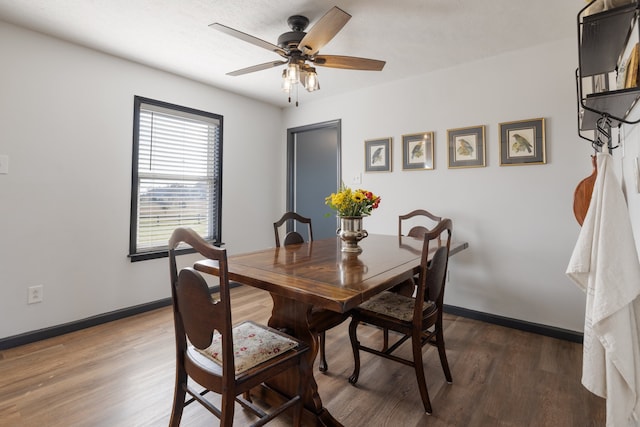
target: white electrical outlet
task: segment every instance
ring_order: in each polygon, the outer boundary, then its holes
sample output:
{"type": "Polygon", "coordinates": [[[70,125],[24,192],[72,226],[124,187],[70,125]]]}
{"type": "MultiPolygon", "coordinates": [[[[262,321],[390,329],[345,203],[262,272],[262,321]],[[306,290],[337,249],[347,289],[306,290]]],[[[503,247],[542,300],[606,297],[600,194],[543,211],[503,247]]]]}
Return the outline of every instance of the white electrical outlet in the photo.
{"type": "Polygon", "coordinates": [[[359,173],[355,174],[354,174],[352,178],[352,184],[357,185],[357,184],[361,184],[362,182],[361,174],[359,173]]]}
{"type": "Polygon", "coordinates": [[[43,301],[43,285],[35,285],[37,286],[32,286],[28,288],[28,301],[27,299],[28,304],[30,304],[39,303],[43,301]]]}
{"type": "Polygon", "coordinates": [[[0,155],[0,174],[8,174],[9,172],[9,159],[7,155],[0,155]]]}

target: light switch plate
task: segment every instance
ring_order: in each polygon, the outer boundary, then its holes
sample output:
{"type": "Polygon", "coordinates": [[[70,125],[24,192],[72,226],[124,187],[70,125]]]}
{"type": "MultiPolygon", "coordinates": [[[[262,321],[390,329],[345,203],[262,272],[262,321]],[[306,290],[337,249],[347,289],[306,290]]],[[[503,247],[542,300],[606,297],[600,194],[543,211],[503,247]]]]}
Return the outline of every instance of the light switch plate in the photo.
{"type": "Polygon", "coordinates": [[[9,159],[7,155],[0,155],[0,174],[8,174],[9,172],[9,159]]]}

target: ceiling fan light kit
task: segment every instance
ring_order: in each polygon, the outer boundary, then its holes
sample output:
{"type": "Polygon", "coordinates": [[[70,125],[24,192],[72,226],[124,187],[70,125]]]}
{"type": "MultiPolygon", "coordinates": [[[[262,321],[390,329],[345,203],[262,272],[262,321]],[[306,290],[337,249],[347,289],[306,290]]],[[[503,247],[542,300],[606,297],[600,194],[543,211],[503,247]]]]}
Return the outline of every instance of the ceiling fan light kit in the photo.
{"type": "Polygon", "coordinates": [[[291,31],[281,34],[278,38],[278,46],[258,38],[218,23],[214,23],[209,26],[213,28],[244,41],[274,52],[283,57],[283,60],[273,61],[226,73],[231,76],[237,76],[267,69],[287,64],[282,74],[282,90],[288,94],[291,103],[291,93],[295,88],[297,97],[297,86],[299,82],[309,93],[320,89],[318,77],[316,69],[307,62],[317,66],[345,69],[358,70],[381,71],[385,65],[385,61],[348,56],[330,55],[319,55],[318,51],[323,47],[338,33],[352,16],[337,7],[332,7],[306,34],[304,31],[310,22],[306,16],[296,15],[290,16],[287,21],[291,31]]]}
{"type": "Polygon", "coordinates": [[[295,63],[291,63],[283,70],[282,77],[283,78],[282,85],[282,90],[289,94],[299,81],[309,93],[320,89],[319,82],[315,68],[302,63],[303,64],[295,63]]]}

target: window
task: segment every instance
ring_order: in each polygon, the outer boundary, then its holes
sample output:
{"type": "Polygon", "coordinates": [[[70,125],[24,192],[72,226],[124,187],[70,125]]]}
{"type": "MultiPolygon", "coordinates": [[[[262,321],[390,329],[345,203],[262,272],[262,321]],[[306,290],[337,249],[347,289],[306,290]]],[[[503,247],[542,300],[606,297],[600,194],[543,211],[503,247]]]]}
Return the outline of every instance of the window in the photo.
{"type": "Polygon", "coordinates": [[[176,227],[191,227],[210,243],[220,244],[221,224],[222,134],[222,116],[136,96],[134,100],[134,118],[130,246],[129,255],[132,261],[137,261],[167,256],[168,240],[176,227]]]}

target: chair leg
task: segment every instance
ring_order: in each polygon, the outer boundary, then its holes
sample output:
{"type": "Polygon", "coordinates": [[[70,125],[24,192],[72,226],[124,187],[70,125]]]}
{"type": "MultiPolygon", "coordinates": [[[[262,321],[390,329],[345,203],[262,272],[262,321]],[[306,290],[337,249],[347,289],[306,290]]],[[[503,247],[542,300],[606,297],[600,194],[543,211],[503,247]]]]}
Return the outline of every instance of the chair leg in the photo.
{"type": "Polygon", "coordinates": [[[221,410],[220,427],[232,427],[233,423],[235,404],[235,397],[232,392],[227,392],[222,394],[221,399],[221,410]]]}
{"type": "Polygon", "coordinates": [[[171,427],[178,427],[180,423],[183,412],[186,395],[186,387],[187,377],[186,372],[177,367],[176,380],[174,392],[174,397],[172,411],[170,420],[169,425],[171,427]]]}
{"type": "Polygon", "coordinates": [[[358,319],[352,318],[349,327],[349,334],[353,352],[354,356],[354,370],[348,381],[352,384],[356,384],[358,380],[360,368],[359,347],[359,343],[357,339],[356,329],[359,323],[358,319]]]}
{"type": "Polygon", "coordinates": [[[293,426],[296,427],[301,427],[301,423],[304,406],[303,407],[303,402],[302,397],[299,402],[293,407],[293,426]]]}
{"type": "Polygon", "coordinates": [[[324,331],[319,334],[319,351],[320,355],[319,362],[319,370],[322,372],[326,372],[328,369],[328,365],[326,360],[325,345],[326,338],[326,334],[324,331]]]}
{"type": "Polygon", "coordinates": [[[304,356],[300,359],[299,370],[298,394],[300,398],[299,402],[294,406],[293,411],[293,427],[299,427],[302,425],[302,421],[304,408],[304,398],[306,391],[307,384],[309,383],[309,376],[314,374],[312,372],[313,367],[309,365],[308,359],[304,356]]]}
{"type": "Polygon", "coordinates": [[[432,409],[429,397],[426,383],[425,374],[422,357],[422,350],[421,333],[414,332],[412,335],[413,363],[415,368],[417,382],[425,411],[428,415],[432,413],[432,409]]]}
{"type": "Polygon", "coordinates": [[[446,356],[444,339],[443,335],[442,322],[438,322],[436,325],[436,341],[441,364],[447,381],[450,385],[452,382],[452,377],[447,358],[446,356]]]}
{"type": "Polygon", "coordinates": [[[385,353],[388,349],[389,341],[389,331],[387,327],[383,328],[383,346],[381,351],[385,353]]]}

